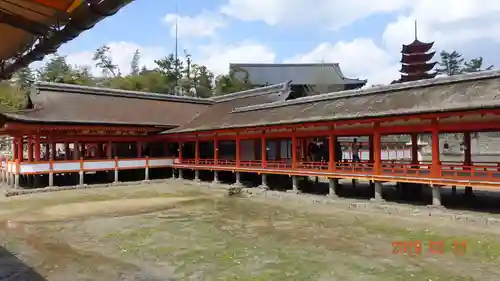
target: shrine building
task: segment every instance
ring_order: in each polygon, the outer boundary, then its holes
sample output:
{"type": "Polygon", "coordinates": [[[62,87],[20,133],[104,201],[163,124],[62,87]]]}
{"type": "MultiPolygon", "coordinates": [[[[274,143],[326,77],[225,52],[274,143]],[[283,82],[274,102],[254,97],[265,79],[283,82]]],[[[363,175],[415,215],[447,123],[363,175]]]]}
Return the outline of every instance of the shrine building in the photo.
{"type": "Polygon", "coordinates": [[[1,113],[2,134],[13,137],[12,157],[5,162],[1,180],[16,188],[26,188],[62,185],[77,185],[134,180],[146,180],[169,177],[220,180],[223,175],[238,185],[245,179],[257,180],[260,187],[267,188],[269,179],[276,177],[292,191],[298,191],[298,181],[304,177],[323,177],[329,179],[331,196],[335,195],[339,179],[352,179],[372,182],[374,198],[381,199],[382,183],[389,182],[420,185],[432,189],[433,204],[440,205],[440,189],[450,187],[484,188],[497,190],[500,186],[500,163],[474,161],[470,152],[471,133],[500,130],[500,71],[485,72],[322,94],[294,99],[288,82],[206,99],[49,83],[38,83],[30,95],[29,109],[1,113]],[[462,134],[465,149],[462,160],[452,162],[441,159],[439,135],[448,133],[462,134]],[[431,159],[425,160],[419,157],[419,136],[426,134],[430,137],[431,159]],[[401,147],[401,152],[394,153],[394,147],[401,147]]]}

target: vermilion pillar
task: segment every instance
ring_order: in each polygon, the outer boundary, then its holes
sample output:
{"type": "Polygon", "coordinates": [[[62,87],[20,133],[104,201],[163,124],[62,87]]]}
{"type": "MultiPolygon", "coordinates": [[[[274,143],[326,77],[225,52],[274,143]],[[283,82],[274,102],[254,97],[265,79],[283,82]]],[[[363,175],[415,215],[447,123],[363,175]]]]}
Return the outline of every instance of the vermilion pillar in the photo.
{"type": "Polygon", "coordinates": [[[23,161],[24,157],[24,143],[23,136],[17,138],[17,159],[21,162],[23,161]]]}
{"type": "MultiPolygon", "coordinates": [[[[369,162],[372,163],[374,162],[374,153],[376,153],[374,149],[374,136],[372,135],[370,135],[368,140],[369,158],[369,162]]],[[[363,152],[360,152],[360,157],[362,160],[362,156],[361,153],[363,152]]]]}
{"type": "Polygon", "coordinates": [[[29,162],[33,161],[33,139],[32,135],[28,135],[27,138],[27,144],[28,158],[27,156],[29,162]]]}
{"type": "Polygon", "coordinates": [[[336,159],[335,158],[335,140],[336,138],[333,132],[332,131],[329,135],[329,144],[328,142],[329,148],[329,170],[331,171],[335,171],[336,166],[335,163],[336,159]]]}
{"type": "Polygon", "coordinates": [[[219,143],[217,139],[214,139],[214,165],[218,165],[219,151],[219,143]]]}
{"type": "Polygon", "coordinates": [[[35,161],[40,161],[41,151],[40,137],[37,133],[34,138],[35,154],[34,159],[35,157],[35,161]]]}
{"type": "Polygon", "coordinates": [[[297,139],[296,135],[292,135],[291,142],[292,140],[292,168],[294,168],[294,169],[298,167],[297,158],[297,139]]]}
{"type": "Polygon", "coordinates": [[[375,126],[375,131],[373,134],[373,157],[374,169],[374,173],[378,175],[381,174],[381,135],[379,131],[378,130],[379,126],[375,126]]]}
{"type": "Polygon", "coordinates": [[[17,144],[19,141],[20,140],[16,137],[14,138],[12,138],[11,149],[12,153],[12,157],[14,161],[17,159],[18,159],[18,148],[17,144]]]}
{"type": "Polygon", "coordinates": [[[200,144],[199,140],[196,140],[195,145],[195,163],[198,164],[199,164],[200,145],[198,144],[200,144]]]}
{"type": "Polygon", "coordinates": [[[266,167],[267,157],[267,152],[266,139],[264,133],[261,137],[261,167],[264,168],[266,167]]]}
{"type": "Polygon", "coordinates": [[[434,177],[439,177],[440,175],[440,168],[441,170],[440,164],[441,166],[440,159],[440,146],[439,133],[436,125],[432,130],[432,156],[431,175],[434,177]]]}
{"type": "Polygon", "coordinates": [[[182,158],[183,160],[182,154],[183,154],[182,152],[183,144],[182,142],[178,142],[178,154],[179,162],[182,163],[182,158]]]}
{"type": "Polygon", "coordinates": [[[236,138],[236,166],[238,167],[240,166],[241,154],[241,140],[239,135],[237,135],[236,138]]]}

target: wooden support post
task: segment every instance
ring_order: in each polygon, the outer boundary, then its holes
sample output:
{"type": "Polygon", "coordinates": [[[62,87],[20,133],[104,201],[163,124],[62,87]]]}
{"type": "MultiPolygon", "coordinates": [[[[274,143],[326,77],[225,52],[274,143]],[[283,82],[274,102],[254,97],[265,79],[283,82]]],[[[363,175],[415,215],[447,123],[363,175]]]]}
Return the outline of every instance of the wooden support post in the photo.
{"type": "Polygon", "coordinates": [[[439,178],[441,174],[440,151],[440,145],[439,132],[436,125],[438,125],[434,122],[433,121],[434,128],[433,126],[432,133],[432,157],[431,172],[431,176],[437,178],[439,178]]]}
{"type": "Polygon", "coordinates": [[[65,155],[64,156],[64,160],[68,160],[69,158],[70,149],[69,144],[70,143],[66,142],[64,144],[65,155]]]}
{"type": "Polygon", "coordinates": [[[20,141],[18,137],[13,137],[11,145],[12,157],[14,161],[20,157],[18,155],[19,151],[18,146],[18,142],[20,141]]]}
{"type": "Polygon", "coordinates": [[[412,133],[411,136],[411,163],[414,164],[419,164],[418,153],[418,133],[412,133]]]}
{"type": "Polygon", "coordinates": [[[106,145],[106,155],[108,159],[111,159],[113,157],[112,152],[112,142],[110,141],[108,141],[106,145]]]}
{"type": "Polygon", "coordinates": [[[51,141],[50,144],[51,151],[49,159],[51,160],[55,160],[56,159],[57,147],[57,143],[53,141],[51,141]]]}
{"type": "Polygon", "coordinates": [[[119,179],[119,168],[118,157],[114,157],[114,183],[118,183],[119,179]]]}
{"type": "Polygon", "coordinates": [[[218,165],[219,153],[219,143],[217,139],[214,139],[214,165],[218,165]]]}
{"type": "Polygon", "coordinates": [[[332,130],[332,132],[329,135],[329,148],[328,146],[329,152],[329,168],[330,172],[334,172],[336,169],[336,165],[335,160],[336,162],[335,155],[335,143],[336,139],[335,135],[332,130]]]}
{"type": "Polygon", "coordinates": [[[54,162],[52,156],[50,156],[49,159],[49,169],[48,182],[48,186],[51,187],[54,185],[54,174],[53,169],[54,162]]]}
{"type": "Polygon", "coordinates": [[[15,171],[14,180],[13,182],[14,188],[19,188],[20,186],[20,161],[16,161],[15,164],[15,168],[14,166],[15,171]]]}
{"type": "Polygon", "coordinates": [[[46,138],[45,147],[44,160],[46,161],[50,160],[50,148],[51,148],[50,146],[51,144],[48,137],[46,138]]]}
{"type": "Polygon", "coordinates": [[[382,150],[381,141],[381,135],[378,129],[379,129],[379,127],[377,123],[374,127],[373,140],[373,165],[374,174],[379,175],[381,174],[382,167],[381,166],[382,162],[381,161],[381,148],[382,150]]]}
{"type": "Polygon", "coordinates": [[[144,181],[149,181],[149,157],[147,156],[145,156],[145,163],[146,161],[145,165],[146,163],[145,170],[145,176],[144,181]]]}
{"type": "Polygon", "coordinates": [[[266,167],[267,157],[267,150],[266,139],[264,134],[262,134],[261,139],[261,167],[264,168],[266,167]]]}
{"type": "Polygon", "coordinates": [[[199,140],[196,140],[195,145],[195,164],[197,165],[199,164],[200,152],[200,147],[199,143],[200,144],[199,140]]]}
{"type": "Polygon", "coordinates": [[[82,186],[84,185],[84,161],[83,157],[80,157],[80,162],[78,163],[80,163],[79,180],[79,185],[82,186]]]}
{"type": "Polygon", "coordinates": [[[17,155],[16,159],[20,160],[19,161],[19,162],[23,162],[24,158],[24,141],[23,136],[22,136],[18,138],[17,145],[17,155]]]}
{"type": "Polygon", "coordinates": [[[73,145],[74,146],[72,158],[74,160],[76,160],[80,158],[80,146],[78,142],[74,142],[73,145]]]}
{"type": "Polygon", "coordinates": [[[471,133],[469,132],[464,132],[463,136],[464,150],[464,165],[468,167],[472,166],[472,161],[471,142],[471,133]]]}
{"type": "Polygon", "coordinates": [[[40,161],[41,152],[40,135],[38,134],[36,134],[34,138],[35,153],[34,160],[36,161],[40,161]]]}
{"type": "Polygon", "coordinates": [[[236,156],[235,158],[236,162],[236,166],[239,167],[240,167],[241,155],[241,140],[239,135],[237,133],[235,141],[236,143],[236,156]]]}
{"type": "MultiPolygon", "coordinates": [[[[374,162],[374,154],[376,153],[374,149],[374,137],[375,136],[371,135],[368,137],[368,141],[369,157],[369,162],[372,163],[374,162]]],[[[362,159],[362,156],[360,151],[360,159],[362,159]]]]}
{"type": "Polygon", "coordinates": [[[182,142],[178,142],[178,158],[180,163],[182,163],[183,159],[182,161],[183,157],[183,144],[182,142]]]}
{"type": "Polygon", "coordinates": [[[32,135],[28,135],[27,138],[27,148],[28,156],[27,158],[29,162],[33,161],[33,139],[32,135]]]}
{"type": "Polygon", "coordinates": [[[142,147],[142,142],[137,142],[137,158],[142,158],[143,154],[142,147]]]}
{"type": "Polygon", "coordinates": [[[295,134],[293,134],[291,139],[292,145],[292,168],[295,169],[298,167],[297,146],[297,138],[295,134]]]}

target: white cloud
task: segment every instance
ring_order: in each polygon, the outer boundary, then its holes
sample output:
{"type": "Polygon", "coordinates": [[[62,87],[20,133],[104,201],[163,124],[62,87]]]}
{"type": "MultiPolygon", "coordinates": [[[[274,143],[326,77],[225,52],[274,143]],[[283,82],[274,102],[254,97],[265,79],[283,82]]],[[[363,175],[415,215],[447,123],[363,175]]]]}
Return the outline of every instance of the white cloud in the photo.
{"type": "MultiPolygon", "coordinates": [[[[192,49],[192,53],[194,62],[205,65],[216,74],[227,73],[230,63],[246,62],[253,63],[258,63],[275,62],[276,55],[273,50],[266,46],[256,42],[246,41],[232,44],[212,44],[199,46],[192,49]]],[[[161,47],[142,46],[131,42],[111,42],[106,44],[110,49],[110,53],[113,63],[117,64],[122,74],[129,74],[131,70],[130,64],[135,50],[139,49],[141,56],[140,65],[152,69],[156,67],[154,61],[168,55],[168,51],[161,47]]],[[[90,68],[94,76],[102,76],[102,71],[96,67],[92,59],[94,51],[83,51],[85,52],[72,53],[68,54],[60,53],[67,56],[67,62],[72,65],[84,66],[90,68]]],[[[49,60],[49,55],[45,60],[31,67],[38,68],[49,60]]]]}
{"type": "MultiPolygon", "coordinates": [[[[485,42],[493,48],[500,47],[500,2],[488,0],[483,1],[465,0],[444,0],[440,1],[424,0],[411,1],[408,11],[402,9],[396,20],[388,24],[383,32],[381,45],[375,44],[373,40],[368,38],[359,38],[348,42],[340,41],[336,43],[322,43],[309,52],[301,54],[287,60],[297,62],[338,62],[346,76],[366,78],[370,84],[387,83],[398,78],[399,64],[401,45],[411,43],[414,39],[414,20],[418,19],[418,38],[422,41],[436,41],[434,50],[455,49],[462,53],[467,45],[470,49],[470,43],[478,41],[485,42]]],[[[366,11],[358,11],[358,17],[366,16],[366,11]]],[[[403,9],[404,3],[400,2],[399,8],[403,9]]],[[[244,0],[233,0],[239,2],[244,0]]]]}
{"type": "Polygon", "coordinates": [[[235,44],[216,44],[201,46],[198,53],[199,57],[202,58],[199,62],[205,65],[216,74],[227,73],[229,65],[229,63],[271,63],[275,61],[276,55],[273,50],[266,46],[255,42],[243,42],[235,44]]]}
{"type": "MultiPolygon", "coordinates": [[[[113,42],[106,44],[110,49],[110,53],[113,63],[117,65],[123,75],[131,72],[131,61],[134,54],[137,49],[140,49],[140,65],[150,68],[154,68],[155,66],[154,60],[158,59],[166,55],[167,51],[161,47],[149,47],[141,46],[137,44],[128,42],[113,42]]],[[[85,51],[83,52],[69,54],[67,57],[67,62],[72,65],[77,65],[90,67],[94,75],[103,75],[100,69],[96,68],[92,58],[94,51],[85,51]]]]}
{"type": "Polygon", "coordinates": [[[175,14],[167,14],[162,20],[171,27],[170,30],[172,37],[175,37],[175,28],[176,20],[178,23],[178,37],[181,38],[206,37],[210,37],[214,36],[219,29],[224,28],[226,24],[222,16],[218,14],[213,13],[206,11],[204,11],[199,14],[193,17],[186,16],[182,16],[175,14]]]}
{"type": "Polygon", "coordinates": [[[369,0],[355,0],[351,1],[339,0],[315,0],[313,5],[312,1],[297,0],[229,0],[227,4],[221,7],[220,11],[225,14],[244,21],[262,21],[269,25],[315,24],[333,29],[337,29],[350,24],[358,20],[377,13],[385,13],[398,11],[406,8],[414,1],[406,0],[381,0],[377,1],[369,0]]]}
{"type": "MultiPolygon", "coordinates": [[[[379,43],[372,38],[358,38],[350,41],[324,42],[312,49],[285,60],[285,62],[338,62],[347,77],[368,79],[370,84],[389,83],[398,77],[401,44],[410,43],[413,39],[414,18],[418,20],[419,38],[423,41],[436,41],[436,50],[447,49],[463,50],[477,40],[492,46],[500,46],[500,2],[489,0],[480,1],[468,0],[443,0],[439,1],[423,0],[344,1],[338,0],[317,0],[314,6],[303,0],[228,0],[228,4],[220,8],[221,13],[246,21],[263,21],[270,25],[315,24],[317,28],[338,28],[373,14],[390,13],[400,16],[386,26],[379,43]]],[[[201,46],[194,46],[189,48],[195,62],[207,65],[211,70],[218,74],[227,72],[229,63],[246,62],[276,62],[276,51],[267,46],[253,41],[245,41],[238,43],[213,43],[201,46]]],[[[200,36],[209,37],[214,36],[219,29],[225,27],[224,15],[204,11],[193,17],[185,17],[171,14],[164,17],[165,22],[172,23],[179,16],[179,35],[187,37],[200,36]]],[[[147,47],[128,42],[109,43],[112,53],[112,58],[125,75],[130,71],[130,62],[135,49],[141,49],[141,63],[149,67],[154,67],[154,60],[166,55],[168,51],[161,47],[147,47]]],[[[93,51],[69,54],[68,61],[73,64],[86,64],[92,66],[91,58],[93,51]]],[[[100,75],[99,70],[94,67],[93,72],[100,75]]],[[[486,59],[487,64],[492,59],[486,59]]]]}
{"type": "Polygon", "coordinates": [[[413,28],[415,19],[418,20],[418,37],[423,41],[436,41],[437,48],[458,48],[463,44],[477,40],[487,40],[491,42],[500,42],[500,2],[489,0],[480,1],[468,0],[443,0],[439,1],[425,0],[413,1],[412,8],[408,14],[402,15],[395,21],[387,25],[382,37],[388,49],[393,50],[400,49],[402,43],[408,43],[412,41],[414,36],[413,28]]]}
{"type": "Polygon", "coordinates": [[[389,83],[393,80],[398,79],[398,65],[395,57],[378,46],[370,38],[359,38],[349,42],[340,41],[334,44],[328,43],[321,43],[310,52],[304,53],[288,59],[284,62],[306,63],[333,62],[339,63],[342,71],[347,78],[355,78],[368,79],[369,84],[389,83]]]}

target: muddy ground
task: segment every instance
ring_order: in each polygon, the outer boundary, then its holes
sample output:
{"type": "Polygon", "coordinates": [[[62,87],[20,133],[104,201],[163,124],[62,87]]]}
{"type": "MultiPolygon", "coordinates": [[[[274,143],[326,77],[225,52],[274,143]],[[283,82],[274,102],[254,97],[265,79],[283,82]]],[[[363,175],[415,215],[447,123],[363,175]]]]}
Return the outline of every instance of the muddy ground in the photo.
{"type": "Polygon", "coordinates": [[[53,280],[101,280],[105,281],[128,280],[334,280],[348,281],[385,280],[500,280],[500,242],[500,226],[479,226],[433,216],[417,216],[409,211],[396,214],[375,208],[351,208],[356,201],[352,199],[341,199],[327,204],[308,196],[266,194],[256,190],[237,197],[228,197],[226,190],[186,182],[170,181],[166,183],[66,191],[27,195],[0,199],[0,235],[2,242],[0,253],[0,280],[26,280],[30,281],[53,280]],[[419,255],[414,248],[393,253],[395,241],[421,241],[422,251],[419,255]],[[442,242],[444,246],[442,253],[437,245],[442,242]],[[467,243],[464,250],[462,241],[467,243]]]}

